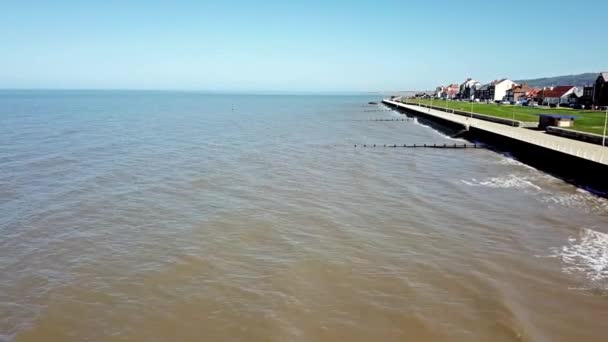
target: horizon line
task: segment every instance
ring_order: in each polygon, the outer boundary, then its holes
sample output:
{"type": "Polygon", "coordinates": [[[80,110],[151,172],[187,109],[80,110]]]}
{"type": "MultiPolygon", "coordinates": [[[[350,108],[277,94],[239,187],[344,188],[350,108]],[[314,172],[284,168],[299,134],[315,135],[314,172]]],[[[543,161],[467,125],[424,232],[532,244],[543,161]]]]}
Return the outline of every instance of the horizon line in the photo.
{"type": "Polygon", "coordinates": [[[366,91],[338,90],[334,91],[322,90],[215,90],[193,89],[164,89],[160,88],[156,89],[148,88],[67,88],[25,87],[0,87],[0,91],[101,91],[120,91],[143,92],[168,92],[191,93],[211,94],[256,95],[301,95],[305,94],[316,95],[356,95],[376,95],[419,91],[421,90],[392,90],[366,91]]]}

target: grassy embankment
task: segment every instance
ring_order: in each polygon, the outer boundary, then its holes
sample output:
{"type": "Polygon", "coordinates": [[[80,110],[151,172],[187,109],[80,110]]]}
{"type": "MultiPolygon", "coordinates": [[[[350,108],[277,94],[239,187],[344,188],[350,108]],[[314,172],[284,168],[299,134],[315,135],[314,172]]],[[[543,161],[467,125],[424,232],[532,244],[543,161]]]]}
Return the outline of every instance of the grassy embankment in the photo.
{"type": "MultiPolygon", "coordinates": [[[[481,114],[509,119],[514,119],[519,121],[538,122],[539,118],[537,114],[550,113],[579,116],[575,120],[574,130],[599,134],[603,133],[605,113],[603,112],[579,110],[575,110],[564,108],[538,108],[519,106],[490,104],[453,101],[433,100],[433,106],[445,107],[446,105],[450,109],[458,110],[470,112],[473,107],[473,112],[481,114]]],[[[410,99],[406,101],[415,104],[420,103],[430,105],[431,99],[420,100],[416,99],[410,99]]]]}

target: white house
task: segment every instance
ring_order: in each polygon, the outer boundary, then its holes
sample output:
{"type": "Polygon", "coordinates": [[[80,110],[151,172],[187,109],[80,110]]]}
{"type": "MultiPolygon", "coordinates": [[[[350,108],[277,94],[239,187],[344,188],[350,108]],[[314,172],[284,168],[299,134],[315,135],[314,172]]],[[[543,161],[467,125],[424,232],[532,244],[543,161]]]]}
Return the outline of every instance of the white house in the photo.
{"type": "Polygon", "coordinates": [[[558,86],[544,92],[544,102],[548,104],[548,105],[555,104],[555,105],[566,104],[570,102],[570,96],[576,92],[577,88],[573,86],[558,86]]]}
{"type": "Polygon", "coordinates": [[[502,80],[495,81],[491,83],[489,91],[490,93],[490,100],[495,101],[502,101],[505,97],[507,95],[507,91],[513,88],[513,86],[518,84],[508,79],[500,79],[502,80]]]}
{"type": "Polygon", "coordinates": [[[435,92],[435,97],[440,98],[444,96],[445,91],[445,87],[443,86],[437,86],[435,92]]]}

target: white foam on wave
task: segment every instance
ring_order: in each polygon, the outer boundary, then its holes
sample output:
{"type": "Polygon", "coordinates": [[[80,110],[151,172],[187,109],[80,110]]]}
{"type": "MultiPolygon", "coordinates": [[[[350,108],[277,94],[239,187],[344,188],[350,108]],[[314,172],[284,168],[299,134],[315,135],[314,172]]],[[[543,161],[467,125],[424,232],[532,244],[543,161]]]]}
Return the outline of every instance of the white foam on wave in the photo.
{"type": "Polygon", "coordinates": [[[581,209],[588,213],[596,212],[597,213],[603,213],[608,212],[608,200],[604,198],[597,196],[586,190],[578,188],[575,193],[565,193],[549,194],[540,198],[543,203],[560,205],[565,207],[581,209]]]}
{"type": "Polygon", "coordinates": [[[461,180],[462,183],[471,186],[485,187],[499,189],[520,189],[529,194],[532,193],[536,199],[548,208],[562,207],[572,209],[579,210],[587,214],[593,214],[608,215],[608,198],[602,196],[590,191],[566,183],[562,180],[546,173],[528,166],[505,154],[495,164],[514,166],[522,166],[528,170],[523,169],[519,170],[515,169],[511,174],[482,179],[461,180]]]}
{"type": "Polygon", "coordinates": [[[501,165],[508,165],[522,166],[526,165],[520,162],[515,159],[507,157],[503,157],[505,158],[500,158],[496,163],[496,164],[501,165]]]}
{"type": "Polygon", "coordinates": [[[530,189],[541,190],[541,187],[538,186],[526,177],[523,177],[512,174],[508,174],[510,175],[496,177],[492,177],[481,180],[473,179],[469,181],[462,180],[462,184],[463,183],[470,186],[480,186],[492,188],[507,189],[511,188],[514,189],[530,189]]]}
{"type": "MultiPolygon", "coordinates": [[[[564,182],[558,178],[529,166],[514,159],[507,153],[495,164],[514,166],[522,166],[532,171],[522,178],[534,185],[539,184],[547,184],[546,188],[539,194],[538,200],[550,206],[555,205],[582,210],[587,213],[604,213],[608,212],[608,200],[584,189],[571,186],[563,188],[564,182]]],[[[472,185],[467,182],[464,183],[472,185]]]]}
{"type": "Polygon", "coordinates": [[[519,161],[511,156],[510,154],[503,154],[501,158],[495,163],[499,165],[518,166],[523,167],[527,169],[536,171],[540,172],[535,168],[519,161]]]}
{"type": "Polygon", "coordinates": [[[424,124],[419,121],[417,117],[413,117],[411,121],[413,122],[413,124],[418,126],[423,127],[430,129],[438,136],[440,136],[446,139],[451,141],[455,141],[464,142],[465,140],[458,138],[454,138],[451,136],[427,124],[424,124]]]}
{"type": "Polygon", "coordinates": [[[608,234],[590,229],[584,229],[579,232],[578,236],[570,237],[567,244],[559,248],[553,248],[551,257],[555,257],[560,259],[563,265],[562,269],[565,273],[574,274],[582,274],[591,281],[595,282],[608,280],[608,234]]]}

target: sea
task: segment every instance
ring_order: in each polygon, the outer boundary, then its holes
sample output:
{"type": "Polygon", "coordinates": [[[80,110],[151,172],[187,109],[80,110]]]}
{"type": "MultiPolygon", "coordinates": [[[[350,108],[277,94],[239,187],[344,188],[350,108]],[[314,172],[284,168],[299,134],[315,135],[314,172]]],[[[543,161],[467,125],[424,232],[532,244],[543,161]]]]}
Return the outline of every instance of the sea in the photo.
{"type": "Polygon", "coordinates": [[[379,95],[286,95],[216,94],[198,92],[126,91],[1,90],[0,95],[0,341],[603,341],[608,335],[608,200],[520,162],[507,152],[490,148],[460,149],[390,148],[383,145],[465,143],[446,132],[377,104],[379,95]]]}

